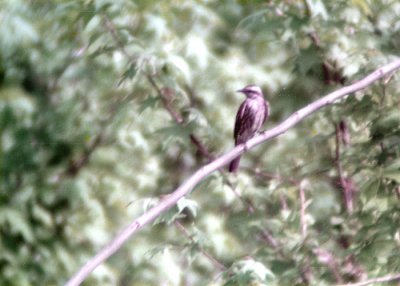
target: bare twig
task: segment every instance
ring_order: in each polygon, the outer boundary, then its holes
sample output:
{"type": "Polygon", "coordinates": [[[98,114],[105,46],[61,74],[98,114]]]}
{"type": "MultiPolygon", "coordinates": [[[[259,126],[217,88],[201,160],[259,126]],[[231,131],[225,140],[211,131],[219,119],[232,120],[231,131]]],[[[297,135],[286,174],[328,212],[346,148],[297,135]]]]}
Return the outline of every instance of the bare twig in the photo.
{"type": "Polygon", "coordinates": [[[300,183],[298,186],[299,191],[300,203],[300,218],[301,232],[303,240],[305,240],[307,236],[307,230],[306,211],[306,201],[304,188],[303,183],[300,183]]]}
{"type": "Polygon", "coordinates": [[[312,280],[313,280],[313,273],[308,256],[303,263],[301,275],[301,282],[306,285],[310,285],[312,280]]]}
{"type": "Polygon", "coordinates": [[[201,155],[205,157],[210,161],[214,160],[215,158],[215,156],[211,153],[208,150],[199,140],[195,135],[191,134],[190,133],[190,137],[191,141],[196,147],[198,151],[201,155]]]}
{"type": "Polygon", "coordinates": [[[326,250],[319,247],[317,247],[312,250],[315,255],[320,263],[327,266],[329,270],[335,278],[336,282],[341,283],[343,282],[343,279],[339,271],[339,267],[336,260],[334,256],[331,252],[326,250]]]}
{"type": "Polygon", "coordinates": [[[258,169],[257,169],[253,172],[258,176],[273,179],[278,181],[282,183],[286,183],[286,182],[291,184],[296,185],[300,183],[300,181],[295,179],[296,178],[289,177],[285,177],[281,175],[277,174],[270,173],[264,172],[258,169]]]}
{"type": "MultiPolygon", "coordinates": [[[[181,125],[185,122],[182,116],[172,108],[171,103],[173,95],[173,91],[169,88],[160,88],[155,79],[155,75],[147,74],[145,76],[148,81],[157,93],[157,94],[161,99],[164,107],[168,112],[177,124],[181,125]]],[[[116,43],[121,51],[131,62],[135,62],[136,58],[129,54],[125,47],[124,43],[121,41],[113,24],[108,18],[109,17],[103,16],[103,22],[106,28],[111,35],[113,39],[116,43]]],[[[209,160],[213,160],[214,156],[209,152],[201,142],[194,134],[190,134],[190,138],[193,144],[197,147],[198,151],[202,154],[209,160]]]]}
{"type": "Polygon", "coordinates": [[[351,143],[350,133],[347,125],[346,121],[342,119],[339,123],[339,129],[340,133],[341,141],[344,147],[348,147],[351,143]]]}
{"type": "Polygon", "coordinates": [[[78,158],[70,162],[67,169],[66,169],[64,174],[67,176],[73,176],[77,175],[82,168],[88,163],[92,154],[99,145],[101,144],[103,135],[100,132],[95,138],[88,148],[88,149],[84,151],[82,155],[78,158]]]}
{"type": "MultiPolygon", "coordinates": [[[[343,85],[345,82],[346,78],[342,75],[341,71],[337,68],[335,63],[331,64],[328,60],[322,60],[321,66],[322,66],[323,75],[324,81],[326,85],[336,84],[339,83],[343,85]]],[[[321,51],[323,47],[322,47],[320,39],[317,34],[316,31],[312,31],[308,33],[308,35],[313,43],[317,50],[321,51]]]]}
{"type": "MultiPolygon", "coordinates": [[[[202,248],[200,247],[198,247],[199,251],[212,262],[215,267],[216,267],[221,271],[225,271],[227,268],[222,263],[217,260],[210,254],[202,248]]],[[[194,244],[196,243],[192,236],[182,224],[177,220],[175,220],[174,223],[177,228],[194,244]]]]}
{"type": "MultiPolygon", "coordinates": [[[[179,114],[173,110],[170,104],[171,100],[168,96],[169,96],[170,91],[161,89],[156,82],[153,75],[146,74],[146,78],[149,82],[151,86],[155,89],[158,95],[161,99],[163,103],[164,107],[178,124],[183,124],[183,119],[180,114],[179,114]]],[[[136,58],[128,53],[123,42],[121,40],[117,33],[117,32],[112,22],[104,15],[103,20],[104,25],[110,34],[120,50],[131,62],[135,62],[136,58]]]]}
{"type": "Polygon", "coordinates": [[[347,140],[345,137],[346,136],[342,131],[341,124],[335,124],[335,138],[336,144],[335,157],[335,161],[338,173],[340,185],[343,191],[342,196],[346,211],[350,214],[353,212],[353,193],[354,187],[351,178],[347,178],[343,173],[341,162],[340,151],[340,142],[347,140]]]}
{"type": "Polygon", "coordinates": [[[210,174],[222,167],[226,165],[232,160],[246,151],[266,141],[276,137],[284,133],[310,115],[324,107],[329,105],[351,93],[362,90],[386,75],[400,68],[400,58],[390,63],[379,68],[364,78],[350,85],[337,90],[317,100],[294,113],[281,123],[275,127],[262,133],[246,142],[235,147],[232,150],[199,169],[173,192],[162,200],[155,206],[144,213],[121,231],[113,240],[102,249],[92,258],[67,282],[66,286],[73,286],[78,285],[100,264],[112,255],[135,233],[146,225],[150,223],[162,213],[168,210],[176,204],[180,199],[186,195],[197,185],[210,174]]]}
{"type": "Polygon", "coordinates": [[[392,282],[396,282],[394,281],[400,282],[400,273],[398,273],[396,274],[388,275],[381,277],[371,279],[360,282],[355,283],[345,284],[335,285],[338,286],[364,286],[376,283],[381,283],[392,282]]]}
{"type": "Polygon", "coordinates": [[[154,78],[154,76],[150,75],[146,75],[146,79],[147,78],[149,82],[157,92],[163,103],[165,109],[166,109],[177,124],[181,125],[185,122],[184,121],[181,115],[173,109],[171,105],[172,95],[173,91],[169,88],[163,88],[161,89],[157,84],[154,78]]]}
{"type": "Polygon", "coordinates": [[[121,51],[129,60],[133,62],[137,60],[133,57],[126,51],[124,43],[121,41],[114,26],[107,16],[104,16],[103,18],[103,22],[106,28],[109,32],[121,51]]]}

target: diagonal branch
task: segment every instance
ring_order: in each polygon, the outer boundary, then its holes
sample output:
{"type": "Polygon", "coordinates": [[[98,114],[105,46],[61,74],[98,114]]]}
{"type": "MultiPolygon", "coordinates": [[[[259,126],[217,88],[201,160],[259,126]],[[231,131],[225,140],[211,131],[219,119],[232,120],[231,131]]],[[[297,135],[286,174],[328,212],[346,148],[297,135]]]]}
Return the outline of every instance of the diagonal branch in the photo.
{"type": "Polygon", "coordinates": [[[172,193],[161,200],[159,204],[148,210],[126,227],[107,245],[97,254],[92,258],[67,282],[66,286],[74,286],[78,285],[100,264],[112,255],[136,232],[151,222],[164,212],[168,210],[176,204],[179,200],[190,192],[197,185],[210,174],[222,167],[241,154],[250,149],[268,140],[283,134],[308,116],[322,108],[329,105],[351,93],[365,89],[371,84],[396,70],[400,69],[400,59],[397,59],[373,72],[364,78],[350,85],[337,90],[323,97],[295,112],[280,124],[273,128],[251,139],[245,143],[237,146],[227,153],[200,168],[172,193]]]}
{"type": "Polygon", "coordinates": [[[400,282],[400,273],[396,273],[398,274],[384,276],[382,277],[374,278],[360,282],[355,283],[336,285],[339,286],[364,286],[372,284],[380,283],[393,282],[400,282]]]}
{"type": "MultiPolygon", "coordinates": [[[[156,81],[156,76],[151,74],[145,74],[145,77],[149,83],[155,90],[158,96],[160,97],[164,107],[176,123],[180,125],[184,124],[184,119],[180,113],[174,110],[171,105],[172,93],[171,89],[167,88],[160,88],[156,81]]],[[[103,21],[104,25],[110,34],[117,46],[120,50],[132,63],[137,61],[137,58],[128,53],[126,49],[124,44],[118,35],[117,31],[110,19],[106,16],[103,16],[103,21]]],[[[194,134],[190,134],[190,138],[192,143],[197,147],[199,153],[203,155],[210,161],[214,159],[214,157],[194,134]]]]}
{"type": "MultiPolygon", "coordinates": [[[[160,88],[156,81],[156,76],[151,74],[145,74],[146,78],[152,87],[154,88],[158,95],[160,97],[164,107],[173,119],[178,125],[182,125],[185,123],[183,118],[181,114],[173,109],[171,103],[173,96],[173,90],[167,87],[160,88]]],[[[129,54],[126,49],[124,44],[119,37],[115,28],[113,24],[107,16],[103,16],[103,21],[106,28],[121,51],[131,62],[135,62],[137,59],[129,54]]],[[[198,138],[195,134],[191,133],[189,136],[191,141],[197,148],[197,152],[205,157],[209,162],[215,159],[215,157],[198,138]]],[[[254,213],[254,208],[251,203],[243,199],[241,195],[236,191],[232,184],[228,182],[229,187],[232,191],[248,209],[249,213],[254,213]]],[[[219,171],[223,172],[223,168],[219,171]]]]}

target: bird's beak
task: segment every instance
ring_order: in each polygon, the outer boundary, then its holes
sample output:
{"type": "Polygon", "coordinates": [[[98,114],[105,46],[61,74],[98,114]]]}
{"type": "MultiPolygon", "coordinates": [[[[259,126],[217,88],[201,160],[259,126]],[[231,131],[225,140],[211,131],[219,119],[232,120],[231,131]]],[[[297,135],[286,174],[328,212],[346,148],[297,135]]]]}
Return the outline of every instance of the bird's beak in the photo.
{"type": "Polygon", "coordinates": [[[238,92],[243,93],[243,89],[240,89],[235,92],[238,92]]]}

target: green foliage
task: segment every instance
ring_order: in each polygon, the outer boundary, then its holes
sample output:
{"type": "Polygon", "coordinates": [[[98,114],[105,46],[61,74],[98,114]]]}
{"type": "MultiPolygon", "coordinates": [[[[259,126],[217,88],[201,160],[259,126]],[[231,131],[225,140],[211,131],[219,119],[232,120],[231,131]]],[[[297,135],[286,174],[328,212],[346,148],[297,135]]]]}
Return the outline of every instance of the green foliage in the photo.
{"type": "MultiPolygon", "coordinates": [[[[63,283],[124,226],[168,194],[208,160],[206,151],[216,157],[233,147],[232,132],[235,113],[243,97],[233,92],[251,82],[262,86],[273,112],[265,128],[273,126],[301,107],[329,92],[354,81],[396,57],[400,48],[400,5],[395,1],[310,1],[200,1],[90,0],[86,1],[0,1],[0,10],[0,151],[0,285],[58,285],[63,283]]],[[[313,115],[280,137],[244,154],[237,178],[215,173],[151,226],[144,229],[117,254],[95,271],[83,285],[329,285],[349,282],[400,271],[399,229],[400,213],[400,121],[399,74],[395,74],[313,115]]]]}

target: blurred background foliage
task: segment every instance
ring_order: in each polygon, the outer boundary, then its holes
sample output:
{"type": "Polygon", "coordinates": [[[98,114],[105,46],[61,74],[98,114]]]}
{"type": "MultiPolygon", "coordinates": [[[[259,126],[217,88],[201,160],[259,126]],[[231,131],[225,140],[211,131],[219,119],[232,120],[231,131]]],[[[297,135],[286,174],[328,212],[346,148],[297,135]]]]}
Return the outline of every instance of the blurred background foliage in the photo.
{"type": "MultiPolygon", "coordinates": [[[[124,226],[171,191],[203,164],[233,147],[232,132],[235,114],[244,96],[233,92],[249,83],[261,85],[272,107],[272,115],[265,128],[272,127],[297,109],[329,92],[362,77],[374,69],[396,58],[400,49],[400,2],[391,0],[324,1],[320,0],[288,1],[203,0],[175,1],[136,0],[34,1],[0,1],[0,153],[0,285],[61,285],[124,226]]],[[[120,251],[93,273],[83,285],[328,285],[357,281],[400,271],[400,119],[399,74],[393,75],[313,115],[283,135],[244,155],[238,177],[216,172],[174,209],[143,230],[120,251]]]]}

